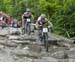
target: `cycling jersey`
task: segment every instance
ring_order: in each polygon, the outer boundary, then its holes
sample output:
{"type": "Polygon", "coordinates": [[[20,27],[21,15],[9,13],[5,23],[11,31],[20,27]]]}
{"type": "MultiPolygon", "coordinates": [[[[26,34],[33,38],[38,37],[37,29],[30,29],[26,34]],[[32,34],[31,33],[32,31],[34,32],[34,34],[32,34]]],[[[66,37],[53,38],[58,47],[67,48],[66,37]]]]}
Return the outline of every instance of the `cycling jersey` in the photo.
{"type": "Polygon", "coordinates": [[[31,18],[31,13],[29,12],[25,12],[24,14],[24,18],[31,18]]]}

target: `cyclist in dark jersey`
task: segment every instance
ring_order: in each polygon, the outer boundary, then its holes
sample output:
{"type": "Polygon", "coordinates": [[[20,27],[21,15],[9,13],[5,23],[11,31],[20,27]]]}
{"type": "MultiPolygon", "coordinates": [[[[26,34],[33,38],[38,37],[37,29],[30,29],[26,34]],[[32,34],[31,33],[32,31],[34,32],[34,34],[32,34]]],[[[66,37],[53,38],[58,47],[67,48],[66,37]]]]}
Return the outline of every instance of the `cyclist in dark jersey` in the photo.
{"type": "Polygon", "coordinates": [[[25,13],[24,11],[24,14],[22,16],[22,31],[24,28],[28,18],[30,19],[34,19],[33,15],[32,14],[30,9],[28,8],[27,8],[25,13]]]}

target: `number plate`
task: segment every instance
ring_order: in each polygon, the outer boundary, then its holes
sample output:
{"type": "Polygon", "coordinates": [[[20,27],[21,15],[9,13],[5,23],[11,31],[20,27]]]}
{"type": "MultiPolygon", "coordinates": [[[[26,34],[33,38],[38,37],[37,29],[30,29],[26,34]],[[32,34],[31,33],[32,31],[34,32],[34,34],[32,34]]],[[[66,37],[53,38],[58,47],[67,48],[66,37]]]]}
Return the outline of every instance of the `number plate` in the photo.
{"type": "Polygon", "coordinates": [[[28,19],[27,18],[27,22],[30,22],[32,20],[28,19]]]}
{"type": "Polygon", "coordinates": [[[48,28],[43,28],[43,32],[45,33],[48,32],[48,28]]]}

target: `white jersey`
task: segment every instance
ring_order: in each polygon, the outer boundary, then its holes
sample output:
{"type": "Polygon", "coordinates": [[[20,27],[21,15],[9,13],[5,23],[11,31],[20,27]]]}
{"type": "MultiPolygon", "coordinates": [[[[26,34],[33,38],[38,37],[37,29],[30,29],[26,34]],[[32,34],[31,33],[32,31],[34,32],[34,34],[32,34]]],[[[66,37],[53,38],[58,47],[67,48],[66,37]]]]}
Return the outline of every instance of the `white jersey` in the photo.
{"type": "MultiPolygon", "coordinates": [[[[40,15],[37,20],[38,21],[40,21],[42,19],[40,15]]],[[[45,21],[47,21],[47,18],[45,18],[45,21]]]]}
{"type": "Polygon", "coordinates": [[[1,22],[3,19],[3,17],[0,17],[1,22]]]}

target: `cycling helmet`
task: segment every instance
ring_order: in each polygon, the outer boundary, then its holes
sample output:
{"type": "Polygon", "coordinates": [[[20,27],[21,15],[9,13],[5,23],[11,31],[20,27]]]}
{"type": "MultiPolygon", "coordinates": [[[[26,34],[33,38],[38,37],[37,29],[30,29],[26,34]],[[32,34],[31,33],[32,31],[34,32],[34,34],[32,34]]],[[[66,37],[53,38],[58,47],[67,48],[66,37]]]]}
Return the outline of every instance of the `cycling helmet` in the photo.
{"type": "Polygon", "coordinates": [[[30,12],[30,9],[28,8],[25,10],[28,12],[30,12]]]}
{"type": "Polygon", "coordinates": [[[41,14],[41,18],[45,18],[47,16],[45,14],[41,14]]]}

